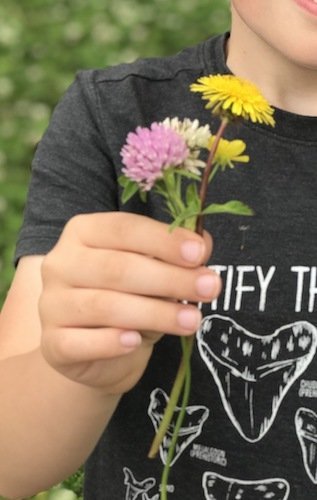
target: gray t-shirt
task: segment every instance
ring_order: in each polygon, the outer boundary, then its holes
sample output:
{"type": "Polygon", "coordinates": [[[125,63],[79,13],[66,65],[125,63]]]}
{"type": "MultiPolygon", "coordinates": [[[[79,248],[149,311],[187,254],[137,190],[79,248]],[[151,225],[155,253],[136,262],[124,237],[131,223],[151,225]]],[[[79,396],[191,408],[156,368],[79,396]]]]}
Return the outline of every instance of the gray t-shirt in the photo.
{"type": "MultiPolygon", "coordinates": [[[[315,244],[317,237],[317,118],[295,115],[276,109],[276,128],[249,123],[235,124],[226,137],[246,140],[250,163],[227,170],[216,177],[209,194],[210,201],[222,202],[238,198],[255,209],[255,217],[249,218],[220,215],[207,218],[204,225],[214,235],[215,247],[211,263],[223,278],[223,292],[218,300],[203,307],[204,318],[193,354],[192,392],[169,481],[169,500],[315,500],[317,495],[317,264],[315,244]]],[[[120,151],[128,132],[140,125],[145,126],[168,117],[195,118],[215,129],[216,123],[198,96],[189,91],[189,85],[201,75],[230,72],[225,64],[224,36],[217,36],[172,57],[143,60],[106,69],[81,72],[55,110],[51,123],[38,148],[34,161],[25,218],[17,246],[16,257],[48,252],[56,242],[67,220],[77,213],[123,210],[145,214],[161,220],[168,220],[155,196],[150,195],[147,205],[135,198],[122,208],[117,180],[122,167],[120,151]]],[[[178,338],[166,336],[157,345],[146,372],[136,387],[124,396],[114,416],[87,464],[85,494],[88,500],[158,500],[160,476],[166,456],[165,442],[157,458],[149,461],[147,454],[157,423],[161,417],[179,361],[180,351],[178,338]]]]}

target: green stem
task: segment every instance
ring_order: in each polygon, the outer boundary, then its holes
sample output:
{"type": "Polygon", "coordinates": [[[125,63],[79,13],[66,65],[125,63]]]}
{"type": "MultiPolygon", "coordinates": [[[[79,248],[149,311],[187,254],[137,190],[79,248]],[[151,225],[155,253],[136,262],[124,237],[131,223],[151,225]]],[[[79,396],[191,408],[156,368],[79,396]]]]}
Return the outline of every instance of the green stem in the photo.
{"type": "Polygon", "coordinates": [[[185,210],[184,204],[181,198],[181,193],[180,188],[179,181],[175,175],[172,171],[166,171],[164,178],[164,187],[166,191],[168,201],[173,210],[171,214],[174,219],[185,210]]]}
{"type": "MultiPolygon", "coordinates": [[[[173,417],[174,411],[180,397],[181,392],[183,388],[186,375],[187,364],[186,363],[186,359],[183,354],[175,380],[170,394],[169,400],[165,409],[163,417],[155,436],[148,454],[148,458],[153,458],[157,455],[160,446],[165,436],[171,421],[173,417]]],[[[191,353],[193,348],[195,334],[187,338],[188,346],[189,357],[191,353]]],[[[181,341],[184,339],[182,337],[181,341]]]]}
{"type": "MultiPolygon", "coordinates": [[[[148,458],[155,458],[173,417],[174,410],[179,400],[181,392],[183,388],[186,375],[187,366],[183,355],[177,372],[167,405],[164,412],[162,420],[156,432],[149,451],[148,454],[148,458]]],[[[174,218],[182,212],[183,208],[181,199],[169,191],[168,183],[165,184],[169,201],[173,206],[175,210],[174,218]]],[[[192,339],[191,344],[191,351],[193,346],[194,335],[188,339],[192,339]]],[[[185,225],[190,223],[189,221],[185,221],[185,225]]],[[[194,229],[194,227],[190,229],[194,229]]]]}
{"type": "Polygon", "coordinates": [[[183,357],[182,357],[176,377],[170,395],[169,400],[165,409],[163,417],[158,429],[156,433],[150,449],[148,453],[148,458],[153,458],[157,455],[160,446],[165,436],[173,416],[175,407],[179,399],[184,383],[186,372],[186,365],[183,357]]]}
{"type": "Polygon", "coordinates": [[[215,176],[218,171],[219,167],[219,165],[216,165],[212,170],[209,177],[208,182],[211,183],[211,182],[215,176]]]}
{"type": "MultiPolygon", "coordinates": [[[[179,433],[185,416],[190,394],[191,378],[191,357],[195,335],[182,340],[181,338],[183,353],[181,361],[163,417],[152,444],[148,456],[150,458],[154,458],[158,452],[160,446],[167,432],[175,411],[182,389],[183,394],[180,411],[174,429],[171,442],[168,449],[168,453],[161,480],[161,489],[160,500],[167,500],[167,486],[171,463],[173,459],[179,433]]],[[[208,184],[216,173],[217,167],[213,172],[212,170],[215,154],[221,138],[229,121],[225,117],[221,122],[210,151],[200,187],[199,197],[201,202],[201,209],[204,208],[207,192],[208,184]]],[[[173,215],[176,218],[179,212],[183,210],[184,206],[179,193],[179,184],[176,188],[176,193],[170,190],[170,184],[166,182],[167,193],[170,204],[175,212],[173,215]]],[[[203,231],[203,218],[201,214],[197,219],[195,225],[195,232],[202,235],[203,231]]]]}
{"type": "Polygon", "coordinates": [[[169,446],[165,465],[162,474],[161,483],[160,500],[167,500],[167,486],[171,463],[174,457],[175,449],[182,424],[185,416],[190,394],[191,380],[191,369],[190,362],[194,339],[194,335],[188,338],[182,338],[183,358],[186,369],[185,372],[186,374],[184,382],[184,388],[181,407],[174,429],[171,442],[169,446]]]}

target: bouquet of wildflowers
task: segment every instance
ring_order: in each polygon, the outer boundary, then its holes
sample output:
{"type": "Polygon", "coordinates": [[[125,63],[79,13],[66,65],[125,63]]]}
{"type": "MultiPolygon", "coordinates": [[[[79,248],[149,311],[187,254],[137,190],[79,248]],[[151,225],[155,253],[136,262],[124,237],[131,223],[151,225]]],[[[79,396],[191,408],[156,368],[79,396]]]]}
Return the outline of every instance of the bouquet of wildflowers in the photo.
{"type": "MultiPolygon", "coordinates": [[[[199,78],[197,82],[191,85],[190,90],[201,94],[212,114],[220,118],[220,126],[214,135],[211,131],[209,125],[202,125],[196,120],[168,118],[159,123],[153,123],[149,128],[139,127],[135,131],[128,134],[126,142],[121,151],[123,165],[123,174],[119,180],[123,188],[122,201],[126,202],[138,192],[144,202],[150,189],[160,195],[172,220],[171,229],[180,226],[203,234],[203,216],[224,213],[248,216],[253,214],[252,208],[237,200],[230,200],[223,204],[212,203],[206,206],[205,202],[208,186],[218,172],[227,168],[233,168],[236,163],[247,163],[250,157],[245,154],[246,144],[241,140],[237,139],[229,141],[223,137],[227,127],[232,121],[247,120],[274,126],[273,110],[255,86],[247,81],[231,75],[213,75],[199,78]],[[183,187],[184,179],[190,180],[185,191],[183,187]],[[207,161],[202,160],[203,152],[207,153],[207,161]]],[[[173,460],[179,432],[183,421],[190,394],[191,376],[190,360],[195,338],[194,333],[191,337],[181,338],[182,356],[165,412],[149,452],[150,459],[156,455],[171,423],[176,407],[180,407],[170,443],[161,481],[161,500],[167,500],[167,484],[170,467],[173,460]]]]}

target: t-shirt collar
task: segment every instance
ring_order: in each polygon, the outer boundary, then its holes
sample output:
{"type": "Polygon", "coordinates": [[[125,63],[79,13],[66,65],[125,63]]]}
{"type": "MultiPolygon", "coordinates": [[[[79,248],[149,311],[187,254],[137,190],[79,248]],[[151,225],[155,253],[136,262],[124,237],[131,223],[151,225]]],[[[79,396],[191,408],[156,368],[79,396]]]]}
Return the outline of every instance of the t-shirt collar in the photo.
{"type": "MultiPolygon", "coordinates": [[[[254,127],[266,130],[269,133],[292,139],[311,143],[317,141],[317,117],[311,116],[299,115],[274,107],[274,116],[276,123],[275,128],[267,127],[267,125],[255,124],[248,122],[244,125],[254,128],[254,127]]],[[[227,32],[216,37],[210,38],[205,42],[203,51],[204,65],[206,75],[211,74],[232,74],[226,63],[226,57],[225,50],[226,42],[231,33],[227,32]]]]}

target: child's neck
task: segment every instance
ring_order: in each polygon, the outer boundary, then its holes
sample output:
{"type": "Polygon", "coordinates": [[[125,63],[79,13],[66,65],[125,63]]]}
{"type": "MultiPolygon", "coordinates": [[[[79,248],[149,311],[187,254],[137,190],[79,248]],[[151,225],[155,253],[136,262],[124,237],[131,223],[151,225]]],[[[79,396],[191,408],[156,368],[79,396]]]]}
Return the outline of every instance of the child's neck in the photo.
{"type": "Polygon", "coordinates": [[[251,38],[246,29],[238,32],[233,30],[227,46],[227,64],[230,70],[236,75],[254,82],[273,106],[300,115],[317,116],[317,69],[308,68],[295,63],[276,51],[262,40],[254,35],[251,38]]]}

